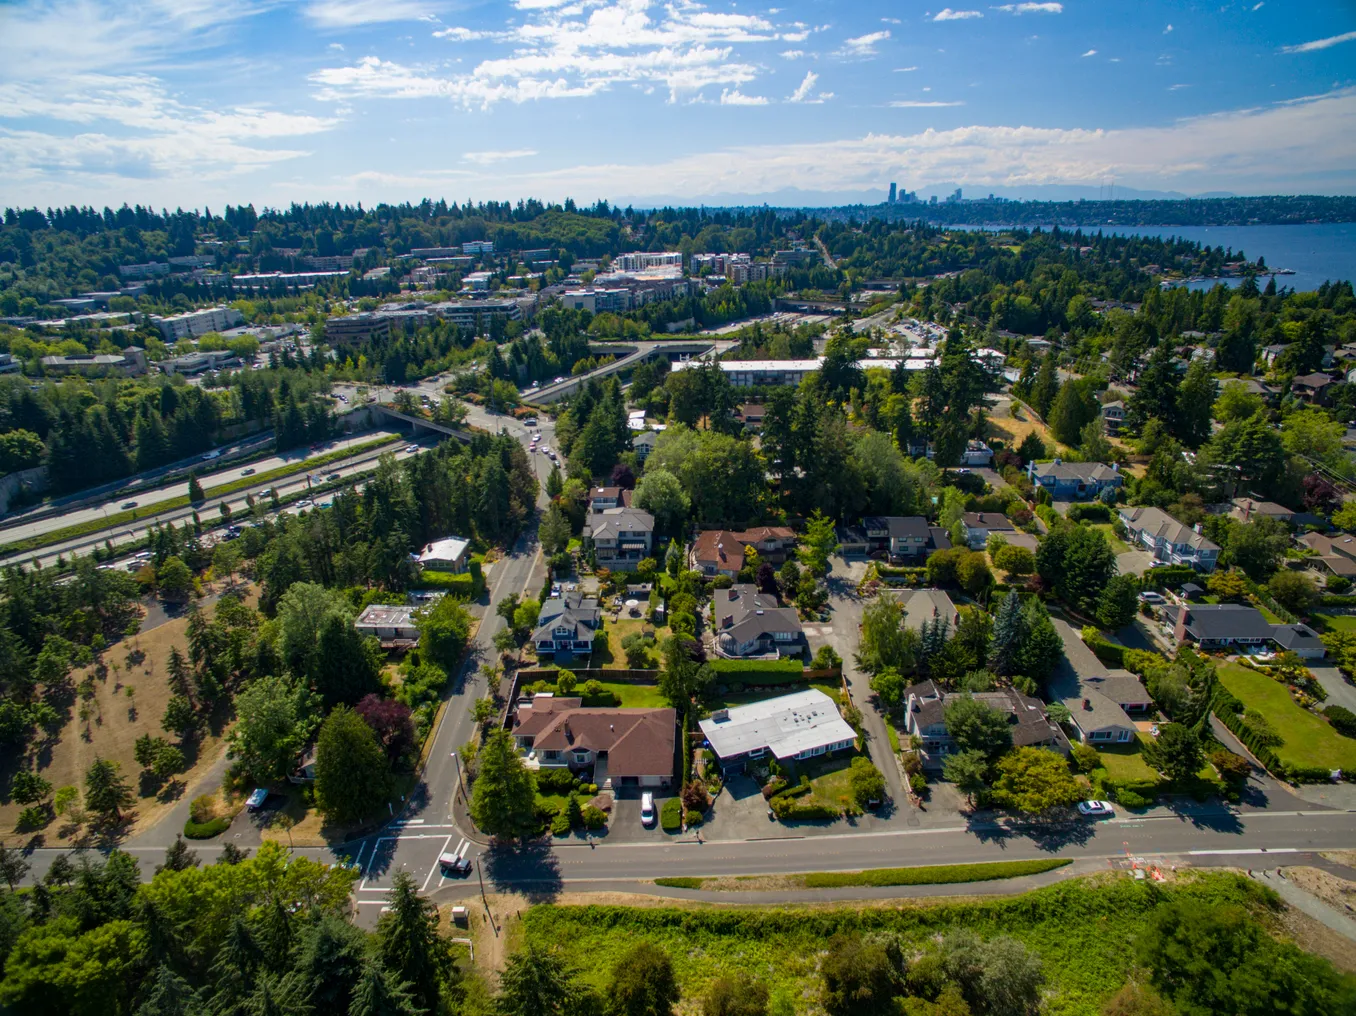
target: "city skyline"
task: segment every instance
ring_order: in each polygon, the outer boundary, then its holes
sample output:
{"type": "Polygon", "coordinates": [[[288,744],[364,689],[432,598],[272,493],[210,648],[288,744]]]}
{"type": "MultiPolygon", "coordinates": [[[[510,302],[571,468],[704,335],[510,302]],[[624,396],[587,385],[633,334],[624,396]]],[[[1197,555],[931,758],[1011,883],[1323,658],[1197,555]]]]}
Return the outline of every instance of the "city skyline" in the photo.
{"type": "Polygon", "coordinates": [[[5,204],[281,205],[294,201],[504,200],[527,197],[648,203],[880,203],[892,181],[905,191],[1061,198],[1106,193],[1351,193],[1356,182],[1356,22],[1350,4],[1227,3],[1209,10],[1169,2],[1099,5],[1083,2],[970,5],[793,2],[764,5],[616,0],[518,0],[514,4],[456,4],[439,0],[149,1],[134,10],[96,0],[29,0],[8,5],[0,21],[0,156],[5,204]]]}

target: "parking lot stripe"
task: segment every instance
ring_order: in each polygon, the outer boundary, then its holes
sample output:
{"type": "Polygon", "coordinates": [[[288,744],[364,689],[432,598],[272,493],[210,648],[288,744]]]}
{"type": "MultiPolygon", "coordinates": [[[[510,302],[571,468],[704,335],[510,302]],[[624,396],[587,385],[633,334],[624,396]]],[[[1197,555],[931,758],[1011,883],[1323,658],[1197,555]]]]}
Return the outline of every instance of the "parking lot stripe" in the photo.
{"type": "Polygon", "coordinates": [[[445,851],[447,846],[451,839],[450,833],[445,839],[436,856],[433,865],[425,879],[420,891],[422,893],[427,891],[427,887],[432,878],[433,874],[441,868],[438,859],[445,851]]]}

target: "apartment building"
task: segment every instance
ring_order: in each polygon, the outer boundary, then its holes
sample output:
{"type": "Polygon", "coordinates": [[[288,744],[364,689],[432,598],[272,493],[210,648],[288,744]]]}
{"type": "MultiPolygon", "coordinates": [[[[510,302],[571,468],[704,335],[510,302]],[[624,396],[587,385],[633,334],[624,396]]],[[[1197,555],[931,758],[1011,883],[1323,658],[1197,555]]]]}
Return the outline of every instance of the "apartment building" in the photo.
{"type": "Polygon", "coordinates": [[[235,308],[223,306],[217,306],[166,317],[152,315],[151,320],[159,329],[167,343],[172,343],[184,338],[196,338],[211,332],[219,332],[244,324],[243,314],[235,308]]]}

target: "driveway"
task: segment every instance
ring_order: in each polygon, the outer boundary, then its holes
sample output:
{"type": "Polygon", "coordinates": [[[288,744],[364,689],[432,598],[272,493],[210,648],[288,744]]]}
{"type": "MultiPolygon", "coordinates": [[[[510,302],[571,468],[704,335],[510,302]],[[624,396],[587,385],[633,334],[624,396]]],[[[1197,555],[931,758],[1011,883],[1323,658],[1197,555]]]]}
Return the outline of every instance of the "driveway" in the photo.
{"type": "Polygon", "coordinates": [[[1116,555],[1118,573],[1124,575],[1140,575],[1154,565],[1154,559],[1152,553],[1147,551],[1130,551],[1116,555]]]}
{"type": "Polygon", "coordinates": [[[1337,667],[1329,666],[1312,666],[1308,667],[1327,693],[1327,704],[1341,705],[1356,714],[1356,687],[1349,683],[1337,667]]]}

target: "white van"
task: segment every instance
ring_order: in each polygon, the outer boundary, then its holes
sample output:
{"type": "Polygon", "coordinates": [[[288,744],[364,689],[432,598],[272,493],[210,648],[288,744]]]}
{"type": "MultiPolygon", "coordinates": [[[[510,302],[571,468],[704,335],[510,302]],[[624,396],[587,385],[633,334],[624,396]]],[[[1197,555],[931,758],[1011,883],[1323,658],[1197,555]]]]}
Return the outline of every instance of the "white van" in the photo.
{"type": "Polygon", "coordinates": [[[642,794],[641,803],[641,817],[642,825],[648,827],[653,826],[655,822],[656,816],[654,805],[654,797],[653,793],[647,791],[642,794]]]}

